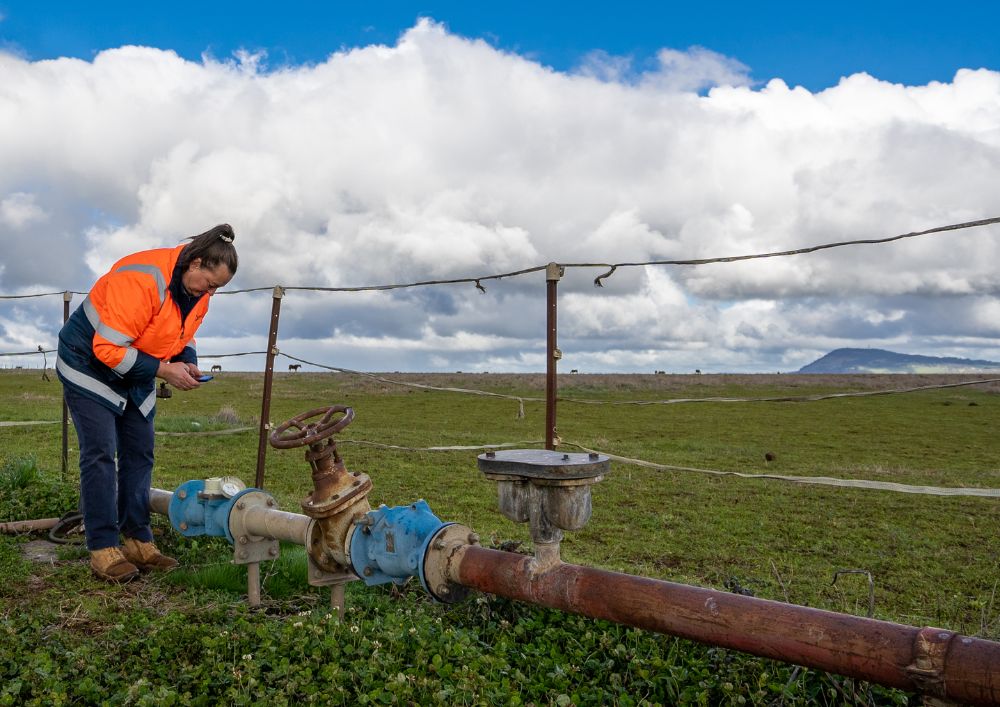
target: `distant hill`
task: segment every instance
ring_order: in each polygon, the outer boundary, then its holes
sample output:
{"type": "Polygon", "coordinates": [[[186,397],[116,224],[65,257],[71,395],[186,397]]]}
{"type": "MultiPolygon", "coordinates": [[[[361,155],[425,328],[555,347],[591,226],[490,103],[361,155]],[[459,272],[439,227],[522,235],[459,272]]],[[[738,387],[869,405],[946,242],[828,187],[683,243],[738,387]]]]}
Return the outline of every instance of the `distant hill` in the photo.
{"type": "Polygon", "coordinates": [[[969,373],[983,371],[1000,370],[1000,363],[991,361],[904,354],[878,349],[841,348],[833,351],[800,369],[799,373],[845,374],[850,373],[915,373],[919,374],[940,373],[969,373]]]}

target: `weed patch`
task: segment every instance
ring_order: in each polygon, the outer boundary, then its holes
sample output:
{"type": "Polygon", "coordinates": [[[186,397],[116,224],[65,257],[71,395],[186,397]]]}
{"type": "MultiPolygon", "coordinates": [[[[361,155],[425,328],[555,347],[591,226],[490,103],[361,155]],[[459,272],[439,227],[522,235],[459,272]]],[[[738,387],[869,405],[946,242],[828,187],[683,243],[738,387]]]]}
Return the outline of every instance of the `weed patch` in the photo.
{"type": "Polygon", "coordinates": [[[0,507],[2,514],[0,521],[11,521],[50,517],[58,517],[77,506],[78,486],[66,484],[54,474],[41,472],[37,459],[33,454],[5,455],[0,454],[0,507]]]}

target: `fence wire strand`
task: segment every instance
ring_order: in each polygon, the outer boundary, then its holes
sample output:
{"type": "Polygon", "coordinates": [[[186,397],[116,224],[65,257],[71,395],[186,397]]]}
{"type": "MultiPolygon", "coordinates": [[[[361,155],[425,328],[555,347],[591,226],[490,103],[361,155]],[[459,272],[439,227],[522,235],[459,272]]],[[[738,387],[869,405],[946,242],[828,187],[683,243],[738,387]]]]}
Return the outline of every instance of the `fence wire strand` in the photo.
{"type": "Polygon", "coordinates": [[[888,491],[902,493],[941,496],[968,496],[994,498],[1000,497],[1000,489],[992,488],[958,487],[941,487],[914,485],[858,479],[847,479],[823,476],[809,477],[765,473],[761,474],[707,469],[660,464],[640,459],[626,457],[603,451],[592,449],[580,444],[560,439],[559,445],[573,447],[589,453],[601,454],[617,462],[664,471],[681,471],[716,476],[731,476],[743,479],[766,480],[775,480],[810,485],[818,485],[888,491]]]}
{"type": "Polygon", "coordinates": [[[23,356],[44,354],[53,353],[57,350],[54,349],[37,349],[33,351],[21,352],[16,352],[4,353],[0,352],[0,356],[4,357],[23,356]]]}
{"type": "Polygon", "coordinates": [[[618,268],[657,265],[695,266],[716,263],[728,263],[748,260],[791,256],[811,253],[823,250],[848,246],[882,244],[927,235],[1000,223],[1000,216],[974,221],[937,227],[921,231],[907,233],[889,237],[874,239],[858,239],[828,243],[804,248],[754,254],[698,259],[672,260],[655,260],[640,262],[625,262],[612,264],[602,263],[567,263],[563,267],[608,267],[609,271],[597,277],[594,282],[595,286],[602,287],[602,281],[614,273],[618,268]]]}
{"type": "Polygon", "coordinates": [[[518,412],[516,416],[519,420],[525,417],[523,397],[473,389],[436,386],[410,382],[392,380],[375,374],[321,364],[305,360],[279,351],[277,355],[305,364],[337,372],[362,376],[384,383],[421,389],[468,394],[518,401],[518,412]]]}
{"type": "Polygon", "coordinates": [[[865,397],[908,393],[932,390],[996,383],[1000,383],[1000,378],[991,378],[951,383],[867,391],[846,392],[800,396],[785,396],[750,398],[713,397],[699,398],[681,398],[658,400],[609,401],[592,399],[558,398],[559,402],[568,402],[580,404],[603,404],[615,406],[632,405],[643,406],[688,403],[744,403],[767,402],[813,402],[831,399],[865,397]]]}
{"type": "MultiPolygon", "coordinates": [[[[807,254],[823,250],[850,246],[882,244],[917,237],[959,230],[986,226],[1000,223],[1000,216],[948,225],[883,238],[836,241],[803,248],[761,253],[693,259],[655,260],[636,262],[602,263],[559,263],[563,268],[608,268],[607,272],[595,278],[594,285],[601,288],[603,280],[611,276],[617,269],[644,266],[696,266],[718,263],[728,263],[756,259],[783,257],[807,254]]],[[[364,286],[344,287],[310,286],[289,286],[277,285],[285,291],[348,292],[381,291],[439,285],[464,284],[474,284],[479,291],[485,292],[482,281],[505,279],[546,270],[548,264],[502,273],[497,273],[479,276],[364,286]]],[[[17,299],[61,295],[65,292],[84,295],[88,293],[68,290],[58,292],[18,295],[0,295],[0,299],[17,299]]],[[[274,285],[221,291],[216,295],[231,295],[274,290],[274,285]]]]}

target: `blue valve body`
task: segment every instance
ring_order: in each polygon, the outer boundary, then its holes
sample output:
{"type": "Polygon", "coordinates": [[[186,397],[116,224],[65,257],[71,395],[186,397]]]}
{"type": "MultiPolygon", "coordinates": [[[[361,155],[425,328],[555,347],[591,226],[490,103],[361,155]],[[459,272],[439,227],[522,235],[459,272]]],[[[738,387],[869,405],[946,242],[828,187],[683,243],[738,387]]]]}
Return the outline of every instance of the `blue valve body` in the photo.
{"type": "Polygon", "coordinates": [[[350,545],[350,560],[356,574],[369,586],[391,582],[401,584],[411,576],[419,576],[424,586],[423,560],[431,539],[439,530],[447,525],[434,515],[426,501],[421,499],[410,505],[390,508],[384,505],[368,513],[353,534],[350,545]]]}
{"type": "Polygon", "coordinates": [[[174,491],[168,507],[169,518],[174,528],[183,535],[189,537],[204,535],[226,537],[230,544],[235,543],[229,528],[229,516],[232,509],[241,496],[259,489],[247,488],[230,498],[203,498],[199,495],[204,491],[205,484],[204,480],[197,479],[185,482],[174,491]]]}

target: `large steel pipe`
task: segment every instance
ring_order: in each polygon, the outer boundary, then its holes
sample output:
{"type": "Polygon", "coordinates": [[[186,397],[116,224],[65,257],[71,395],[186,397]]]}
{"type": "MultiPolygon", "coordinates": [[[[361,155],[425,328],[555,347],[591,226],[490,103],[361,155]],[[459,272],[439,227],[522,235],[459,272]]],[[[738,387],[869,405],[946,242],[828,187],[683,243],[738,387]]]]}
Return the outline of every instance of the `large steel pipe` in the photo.
{"type": "Polygon", "coordinates": [[[306,515],[293,513],[265,507],[253,507],[247,509],[243,517],[246,529],[255,535],[289,542],[308,547],[310,531],[310,526],[313,520],[306,515]]]}
{"type": "Polygon", "coordinates": [[[539,575],[533,557],[467,545],[458,548],[448,564],[450,580],[477,590],[577,614],[615,622],[849,676],[913,692],[920,692],[972,704],[1000,704],[1000,643],[962,636],[938,629],[924,629],[674,583],[563,563],[539,575]]]}
{"type": "Polygon", "coordinates": [[[149,507],[151,511],[164,515],[169,515],[169,506],[173,492],[151,487],[149,497],[149,507]]]}

